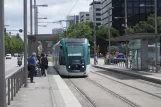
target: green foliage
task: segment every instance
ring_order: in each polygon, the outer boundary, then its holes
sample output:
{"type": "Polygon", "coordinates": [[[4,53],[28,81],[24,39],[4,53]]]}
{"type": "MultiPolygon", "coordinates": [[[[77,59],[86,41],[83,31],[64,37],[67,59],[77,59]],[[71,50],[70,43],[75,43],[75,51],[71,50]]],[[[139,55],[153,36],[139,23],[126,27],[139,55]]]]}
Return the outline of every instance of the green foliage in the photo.
{"type": "Polygon", "coordinates": [[[113,52],[117,52],[118,51],[118,47],[116,46],[111,46],[110,51],[113,52]]]}
{"type": "MultiPolygon", "coordinates": [[[[99,27],[96,32],[97,32],[97,36],[99,36],[105,39],[108,39],[109,37],[109,27],[105,26],[107,25],[101,25],[103,26],[99,26],[99,27]]],[[[117,37],[119,35],[119,31],[112,27],[110,27],[110,37],[117,37]]]]}
{"type": "MultiPolygon", "coordinates": [[[[92,40],[93,36],[93,23],[91,22],[86,22],[84,23],[78,23],[76,26],[76,34],[77,38],[88,38],[90,42],[92,40]]],[[[96,26],[96,36],[98,36],[104,39],[108,39],[109,35],[108,37],[109,33],[108,32],[108,27],[105,25],[101,25],[103,26],[96,26]]],[[[67,37],[74,37],[74,25],[72,25],[68,27],[67,32],[67,37]]],[[[111,37],[117,37],[119,35],[119,31],[112,27],[110,29],[111,33],[111,37]]],[[[65,32],[64,33],[65,35],[65,32]]]]}
{"type": "MultiPolygon", "coordinates": [[[[146,21],[141,21],[134,26],[133,27],[129,27],[128,29],[128,33],[154,33],[155,29],[155,20],[154,15],[150,15],[150,17],[149,15],[146,21]]],[[[158,33],[161,33],[161,16],[158,16],[158,33]]]]}
{"type": "MultiPolygon", "coordinates": [[[[93,44],[93,23],[91,22],[82,22],[84,23],[80,23],[76,24],[76,37],[79,38],[87,38],[92,46],[93,44]]],[[[102,26],[96,26],[96,33],[97,45],[101,46],[100,47],[100,51],[101,53],[105,53],[107,50],[107,46],[108,42],[105,40],[108,39],[109,35],[108,31],[108,27],[104,25],[102,26]]],[[[71,38],[75,37],[74,36],[74,25],[72,25],[68,27],[67,32],[64,32],[63,35],[65,35],[67,33],[66,37],[71,38]]],[[[110,27],[111,35],[111,37],[115,37],[119,35],[119,31],[112,27],[110,27]]]]}
{"type": "Polygon", "coordinates": [[[11,36],[7,34],[6,33],[5,40],[5,52],[8,53],[18,53],[23,51],[23,42],[21,38],[16,36],[11,36]]]}
{"type": "MultiPolygon", "coordinates": [[[[76,29],[75,33],[77,38],[87,38],[88,40],[92,40],[92,30],[88,24],[89,23],[79,23],[77,24],[76,25],[76,29]]],[[[74,37],[74,25],[73,25],[69,26],[69,27],[67,31],[67,35],[65,35],[69,38],[74,37]]]]}
{"type": "Polygon", "coordinates": [[[119,52],[122,53],[126,54],[126,46],[127,45],[123,44],[121,50],[120,48],[119,52]]]}

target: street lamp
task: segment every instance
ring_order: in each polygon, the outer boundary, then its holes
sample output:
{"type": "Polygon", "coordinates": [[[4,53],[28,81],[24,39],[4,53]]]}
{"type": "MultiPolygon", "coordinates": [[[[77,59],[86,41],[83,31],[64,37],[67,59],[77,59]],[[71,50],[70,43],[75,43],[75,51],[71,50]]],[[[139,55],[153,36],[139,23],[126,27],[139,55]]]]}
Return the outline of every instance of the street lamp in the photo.
{"type": "Polygon", "coordinates": [[[60,23],[60,21],[55,21],[57,22],[37,22],[40,23],[60,23]]]}
{"type": "Polygon", "coordinates": [[[40,27],[47,27],[47,25],[37,25],[40,27]]]}
{"type": "MultiPolygon", "coordinates": [[[[127,0],[124,0],[125,4],[125,17],[113,17],[116,19],[125,19],[125,27],[124,25],[125,29],[125,36],[127,36],[127,26],[128,28],[127,21],[127,16],[128,18],[127,13],[127,0]]],[[[126,56],[127,54],[126,61],[127,59],[126,64],[126,68],[128,68],[128,43],[127,45],[128,42],[126,40],[126,56]]]]}
{"type": "Polygon", "coordinates": [[[27,64],[27,0],[24,0],[23,9],[24,7],[23,11],[24,10],[23,14],[25,14],[23,16],[24,20],[24,24],[23,22],[24,28],[24,65],[25,77],[25,81],[24,79],[25,83],[24,86],[27,87],[28,86],[27,79],[28,75],[27,64]]]}
{"type": "Polygon", "coordinates": [[[125,17],[124,17],[114,17],[114,19],[122,19],[120,18],[125,19],[125,17]]]}
{"type": "Polygon", "coordinates": [[[155,52],[156,50],[155,55],[155,57],[156,61],[155,59],[156,72],[158,72],[158,66],[157,68],[158,60],[158,49],[157,44],[158,40],[157,39],[158,30],[157,26],[158,28],[157,19],[157,0],[155,0],[154,5],[150,5],[140,4],[140,7],[154,7],[155,9],[155,52]]]}
{"type": "Polygon", "coordinates": [[[48,5],[46,4],[42,4],[44,5],[36,5],[36,7],[48,7],[48,5]]]}
{"type": "Polygon", "coordinates": [[[34,6],[33,4],[34,9],[34,13],[35,25],[35,34],[38,34],[38,7],[48,7],[48,5],[46,4],[40,5],[36,5],[36,0],[34,0],[34,6]]]}
{"type": "Polygon", "coordinates": [[[98,61],[97,59],[96,50],[96,24],[95,20],[96,22],[95,17],[95,0],[93,0],[93,35],[94,43],[93,41],[94,45],[94,64],[96,65],[98,61]]]}
{"type": "Polygon", "coordinates": [[[0,107],[6,107],[6,87],[5,72],[5,48],[4,43],[5,45],[4,41],[5,43],[4,39],[5,35],[4,34],[4,0],[0,0],[0,62],[1,60],[0,69],[0,107]]]}
{"type": "Polygon", "coordinates": [[[109,37],[108,36],[109,40],[109,50],[108,48],[109,52],[109,64],[111,64],[111,59],[110,55],[111,51],[110,53],[111,45],[111,32],[110,28],[111,24],[110,26],[111,21],[110,16],[111,18],[110,13],[111,15],[110,10],[111,10],[115,7],[110,7],[112,8],[108,8],[108,16],[107,14],[108,18],[108,34],[107,34],[109,37]]]}
{"type": "Polygon", "coordinates": [[[47,19],[47,17],[43,17],[45,18],[37,18],[40,19],[47,19]]]}
{"type": "Polygon", "coordinates": [[[3,26],[8,27],[10,25],[5,25],[3,26]]]}
{"type": "Polygon", "coordinates": [[[44,18],[38,18],[38,6],[47,7],[47,5],[36,5],[35,10],[36,10],[35,21],[35,34],[38,34],[38,19],[48,19],[46,17],[44,18]]]}
{"type": "MultiPolygon", "coordinates": [[[[63,26],[63,30],[65,28],[66,30],[65,34],[66,32],[65,36],[66,34],[67,36],[67,22],[69,22],[70,24],[71,20],[59,20],[62,22],[62,21],[66,22],[66,27],[64,27],[63,26]]],[[[62,25],[62,23],[60,24],[62,25]]]]}

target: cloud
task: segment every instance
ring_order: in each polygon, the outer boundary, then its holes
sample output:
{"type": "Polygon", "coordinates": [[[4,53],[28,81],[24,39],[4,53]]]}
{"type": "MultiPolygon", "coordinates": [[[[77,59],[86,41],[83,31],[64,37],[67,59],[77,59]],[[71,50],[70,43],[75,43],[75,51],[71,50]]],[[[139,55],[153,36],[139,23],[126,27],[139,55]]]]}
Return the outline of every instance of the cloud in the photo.
{"type": "MultiPolygon", "coordinates": [[[[38,20],[41,21],[45,22],[48,21],[52,21],[65,20],[67,15],[71,9],[74,4],[75,4],[76,0],[37,0],[37,4],[48,4],[48,7],[39,7],[38,9],[39,13],[38,16],[41,17],[46,17],[49,19],[45,20],[38,20]]],[[[5,24],[10,25],[7,29],[11,29],[14,30],[18,29],[23,28],[23,0],[5,0],[5,24]]],[[[71,12],[70,15],[79,14],[80,11],[89,11],[89,4],[93,1],[91,0],[79,0],[79,1],[75,7],[71,12]]],[[[40,34],[49,33],[49,34],[52,33],[52,29],[55,28],[59,28],[61,27],[60,24],[48,24],[48,27],[45,28],[39,27],[39,32],[40,34]]],[[[30,5],[29,1],[31,0],[28,0],[28,31],[30,31],[30,17],[29,10],[30,12],[29,3],[30,5]]],[[[62,25],[65,26],[65,24],[62,25]]]]}

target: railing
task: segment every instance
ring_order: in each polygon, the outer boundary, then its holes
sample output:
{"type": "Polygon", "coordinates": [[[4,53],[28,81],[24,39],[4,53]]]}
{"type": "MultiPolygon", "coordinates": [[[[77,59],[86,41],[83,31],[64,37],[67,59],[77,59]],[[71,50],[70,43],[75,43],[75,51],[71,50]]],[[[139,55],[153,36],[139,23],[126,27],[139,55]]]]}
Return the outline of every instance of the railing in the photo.
{"type": "MultiPolygon", "coordinates": [[[[108,66],[109,62],[110,61],[112,65],[120,67],[126,67],[126,62],[127,64],[126,59],[126,58],[122,59],[111,59],[111,62],[109,59],[105,59],[105,66],[107,64],[108,66]]],[[[128,62],[128,67],[129,65],[128,69],[130,66],[130,62],[128,62]]]]}
{"type": "Polygon", "coordinates": [[[12,99],[13,101],[13,97],[15,97],[18,92],[21,87],[22,85],[23,87],[24,82],[25,72],[24,71],[24,67],[20,68],[19,70],[12,73],[6,77],[6,102],[9,106],[12,99]]]}

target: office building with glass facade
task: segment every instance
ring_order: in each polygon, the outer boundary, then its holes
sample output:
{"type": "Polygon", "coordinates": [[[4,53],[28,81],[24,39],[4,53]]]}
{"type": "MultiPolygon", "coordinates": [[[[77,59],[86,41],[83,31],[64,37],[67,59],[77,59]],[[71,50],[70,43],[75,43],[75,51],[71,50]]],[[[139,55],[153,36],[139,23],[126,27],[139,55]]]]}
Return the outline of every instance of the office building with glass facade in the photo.
{"type": "MultiPolygon", "coordinates": [[[[125,0],[101,0],[102,6],[102,13],[101,11],[102,17],[102,25],[104,25],[108,24],[108,17],[112,17],[111,18],[110,22],[113,27],[119,30],[121,35],[125,34],[124,33],[124,29],[125,29],[123,25],[125,24],[125,18],[124,20],[125,14],[125,0]],[[110,10],[110,16],[108,13],[108,8],[112,8],[110,7],[114,7],[114,8],[110,10]],[[116,19],[115,17],[121,17],[116,19]]],[[[143,21],[147,19],[147,16],[151,15],[149,14],[154,14],[155,9],[154,8],[154,0],[127,0],[127,6],[128,22],[128,26],[133,26],[140,21],[143,21]],[[143,4],[148,5],[150,6],[140,7],[140,4],[143,4]]],[[[157,7],[158,5],[158,15],[161,15],[161,0],[158,0],[157,7]]]]}

